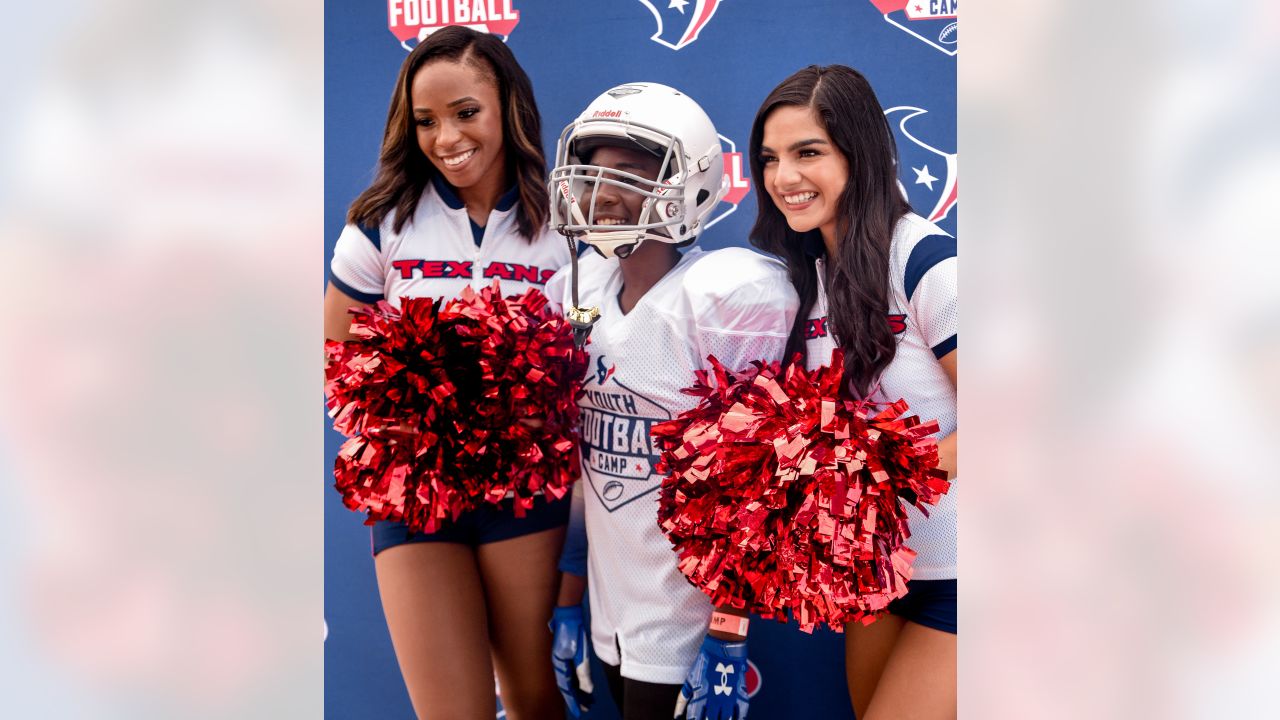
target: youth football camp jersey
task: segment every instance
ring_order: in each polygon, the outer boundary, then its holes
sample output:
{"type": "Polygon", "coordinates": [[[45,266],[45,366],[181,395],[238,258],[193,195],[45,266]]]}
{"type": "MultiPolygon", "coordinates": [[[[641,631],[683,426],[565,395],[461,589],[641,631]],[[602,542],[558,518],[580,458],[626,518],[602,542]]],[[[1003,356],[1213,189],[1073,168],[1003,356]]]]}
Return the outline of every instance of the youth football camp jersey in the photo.
{"type": "MultiPolygon", "coordinates": [[[[657,524],[659,477],[655,472],[657,456],[650,434],[651,427],[695,406],[696,399],[679,391],[693,384],[696,370],[708,367],[706,357],[713,353],[727,368],[744,369],[752,360],[780,360],[798,303],[782,264],[745,249],[733,248],[709,252],[692,250],[625,315],[617,303],[623,280],[618,259],[605,260],[591,252],[580,260],[580,305],[598,307],[602,313],[589,338],[590,364],[580,403],[582,414],[582,493],[585,503],[593,644],[600,660],[621,667],[622,676],[651,683],[680,684],[696,657],[713,608],[709,600],[679,572],[676,554],[657,524]]],[[[571,303],[567,268],[550,281],[548,295],[566,307],[571,303]]]]}

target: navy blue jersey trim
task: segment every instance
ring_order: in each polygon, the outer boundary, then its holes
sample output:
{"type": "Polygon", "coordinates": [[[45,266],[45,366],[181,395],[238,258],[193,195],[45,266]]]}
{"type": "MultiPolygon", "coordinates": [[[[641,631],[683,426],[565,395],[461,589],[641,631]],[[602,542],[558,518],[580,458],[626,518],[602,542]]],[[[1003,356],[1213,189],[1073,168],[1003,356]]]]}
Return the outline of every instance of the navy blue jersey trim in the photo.
{"type": "Polygon", "coordinates": [[[330,272],[330,280],[335,288],[354,299],[367,304],[372,304],[385,298],[380,292],[376,294],[366,293],[353,288],[341,280],[335,275],[330,272]]]}
{"type": "Polygon", "coordinates": [[[485,227],[478,225],[474,220],[469,218],[470,226],[476,248],[481,246],[481,245],[485,230],[485,227]]]}
{"type": "Polygon", "coordinates": [[[432,177],[432,182],[438,194],[445,204],[452,209],[463,209],[465,205],[456,192],[438,173],[432,177]]]}
{"type": "Polygon", "coordinates": [[[512,187],[501,196],[497,202],[495,210],[504,212],[509,210],[515,205],[519,198],[518,187],[512,187]]]}
{"type": "Polygon", "coordinates": [[[380,253],[381,250],[381,242],[380,227],[376,226],[357,225],[357,227],[380,253]]]}
{"type": "Polygon", "coordinates": [[[957,349],[957,341],[958,335],[953,335],[932,348],[933,353],[937,359],[941,359],[951,352],[957,349]]]}
{"type": "Polygon", "coordinates": [[[826,254],[826,247],[819,231],[812,231],[802,235],[802,248],[806,255],[815,258],[824,257],[826,254]]]}
{"type": "Polygon", "coordinates": [[[904,287],[908,301],[912,298],[914,291],[927,272],[936,265],[949,258],[957,256],[956,238],[940,235],[934,235],[925,238],[918,242],[912,250],[907,262],[904,277],[904,287]]]}

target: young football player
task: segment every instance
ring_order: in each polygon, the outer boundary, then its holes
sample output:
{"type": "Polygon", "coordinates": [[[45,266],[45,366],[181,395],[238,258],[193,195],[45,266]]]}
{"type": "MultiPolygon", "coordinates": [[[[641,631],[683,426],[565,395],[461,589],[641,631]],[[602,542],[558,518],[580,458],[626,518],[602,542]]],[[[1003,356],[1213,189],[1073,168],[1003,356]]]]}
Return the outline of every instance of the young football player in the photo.
{"type": "Polygon", "coordinates": [[[731,616],[728,631],[709,630],[716,608],[677,568],[677,557],[657,523],[659,476],[649,428],[695,406],[697,399],[682,393],[713,354],[727,367],[743,370],[752,360],[780,360],[799,303],[781,264],[742,247],[706,252],[689,247],[703,234],[727,188],[721,144],[713,123],[695,101],[672,87],[642,82],[617,86],[600,95],[562,132],[550,184],[552,227],[595,248],[579,259],[576,277],[566,268],[549,282],[548,296],[570,310],[599,309],[590,333],[590,366],[581,397],[583,482],[575,498],[588,540],[584,567],[571,561],[582,556],[580,541],[568,543],[563,590],[553,620],[556,672],[571,715],[577,717],[591,695],[587,636],[604,667],[611,695],[625,720],[746,717],[746,617],[731,616]],[[590,586],[590,629],[585,628],[580,604],[584,571],[590,586]]]}

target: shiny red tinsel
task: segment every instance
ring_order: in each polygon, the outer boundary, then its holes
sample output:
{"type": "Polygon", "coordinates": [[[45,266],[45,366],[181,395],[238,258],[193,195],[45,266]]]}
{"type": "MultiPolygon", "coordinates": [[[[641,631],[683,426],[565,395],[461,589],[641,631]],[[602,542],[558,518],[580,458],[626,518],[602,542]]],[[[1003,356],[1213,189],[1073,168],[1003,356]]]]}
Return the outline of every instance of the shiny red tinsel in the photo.
{"type": "Polygon", "coordinates": [[[477,292],[467,287],[459,297],[443,302],[429,298],[403,298],[399,310],[382,300],[374,307],[353,308],[352,341],[326,341],[326,402],[336,430],[348,436],[335,462],[335,483],[349,509],[368,513],[370,522],[384,519],[404,521],[416,530],[431,533],[466,510],[514,496],[515,514],[521,517],[533,504],[535,492],[562,499],[579,473],[576,398],[586,366],[587,354],[574,348],[571,330],[566,320],[547,306],[547,298],[535,289],[504,299],[496,283],[477,292]]]}
{"type": "Polygon", "coordinates": [[[732,373],[711,357],[711,372],[699,371],[696,384],[684,392],[703,398],[697,407],[651,430],[661,449],[659,522],[678,552],[680,570],[718,605],[729,604],[766,617],[796,620],[806,633],[823,622],[839,632],[847,622],[871,622],[895,599],[905,594],[915,553],[904,544],[909,535],[906,503],[924,510],[950,488],[944,472],[937,470],[936,422],[923,423],[907,413],[905,400],[883,406],[845,399],[840,393],[843,363],[838,349],[830,365],[809,374],[796,363],[781,371],[778,363],[757,363],[742,373],[732,373]]]}

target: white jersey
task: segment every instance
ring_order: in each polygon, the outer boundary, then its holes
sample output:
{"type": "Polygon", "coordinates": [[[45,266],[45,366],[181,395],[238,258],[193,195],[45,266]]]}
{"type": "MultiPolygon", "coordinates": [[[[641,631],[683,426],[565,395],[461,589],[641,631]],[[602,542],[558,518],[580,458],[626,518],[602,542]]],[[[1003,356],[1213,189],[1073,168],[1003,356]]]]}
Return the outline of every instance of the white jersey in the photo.
{"type": "MultiPolygon", "coordinates": [[[[617,299],[623,280],[618,259],[606,260],[592,253],[580,259],[580,305],[600,307],[601,315],[589,338],[590,365],[579,404],[582,411],[582,455],[593,644],[601,661],[620,667],[622,676],[649,683],[676,684],[683,682],[705,636],[713,608],[709,599],[688,582],[677,566],[678,557],[657,523],[659,476],[654,470],[657,458],[649,428],[695,406],[698,399],[680,392],[694,383],[696,370],[708,367],[706,357],[712,353],[728,368],[743,369],[753,360],[780,360],[799,303],[782,264],[740,247],[711,252],[691,250],[624,316],[617,299]]],[[[566,307],[571,303],[567,268],[549,282],[548,295],[566,307]]]]}
{"type": "Polygon", "coordinates": [[[541,289],[553,274],[571,260],[570,247],[560,235],[544,228],[532,244],[516,230],[516,192],[508,192],[492,211],[483,230],[473,224],[463,204],[452,189],[437,177],[424,191],[412,219],[400,232],[393,231],[394,212],[389,213],[377,229],[347,225],[338,239],[331,264],[331,280],[339,291],[368,304],[384,298],[398,308],[401,297],[455,297],[468,285],[478,290],[500,279],[503,295],[517,294],[532,286],[541,289]]]}
{"type": "MultiPolygon", "coordinates": [[[[940,439],[954,432],[957,424],[956,391],[938,360],[956,348],[958,329],[957,261],[955,239],[923,218],[910,212],[898,221],[892,239],[889,262],[890,280],[889,320],[897,339],[896,354],[879,378],[881,400],[895,401],[902,397],[922,420],[937,419],[940,439]]],[[[956,578],[957,565],[957,477],[951,477],[952,487],[930,511],[928,519],[914,507],[907,508],[911,532],[907,545],[917,552],[912,579],[935,580],[956,578]]],[[[819,293],[806,328],[807,369],[811,370],[828,363],[836,343],[828,327],[824,258],[818,258],[819,293]]]]}

